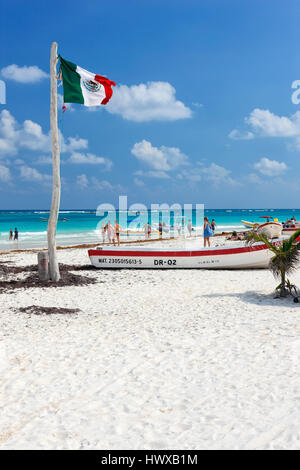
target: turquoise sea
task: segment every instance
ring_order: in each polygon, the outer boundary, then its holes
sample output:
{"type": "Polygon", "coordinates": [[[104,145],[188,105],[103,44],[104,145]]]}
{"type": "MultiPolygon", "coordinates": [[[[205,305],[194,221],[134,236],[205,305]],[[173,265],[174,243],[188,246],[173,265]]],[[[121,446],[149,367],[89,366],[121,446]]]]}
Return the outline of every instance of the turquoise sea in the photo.
{"type": "MultiPolygon", "coordinates": [[[[201,233],[203,222],[203,214],[210,219],[215,219],[217,226],[217,232],[236,230],[242,230],[244,227],[240,220],[259,222],[261,216],[268,215],[283,221],[293,216],[300,221],[300,209],[205,209],[205,214],[201,211],[192,210],[184,213],[180,211],[171,212],[167,211],[160,212],[140,211],[125,211],[107,212],[99,214],[92,210],[61,210],[57,228],[57,245],[71,245],[85,243],[96,243],[101,241],[101,223],[111,220],[112,225],[117,218],[123,230],[140,231],[140,234],[122,234],[122,238],[138,239],[144,237],[143,226],[149,220],[154,231],[160,220],[165,224],[166,230],[164,234],[167,238],[173,227],[176,235],[178,224],[185,227],[186,232],[186,223],[191,219],[196,232],[201,233]]],[[[47,220],[50,212],[45,210],[17,211],[0,211],[0,251],[18,248],[41,248],[47,245],[47,220]],[[19,232],[19,242],[9,242],[9,230],[17,227],[19,232]]],[[[153,236],[157,236],[154,232],[153,236]]]]}

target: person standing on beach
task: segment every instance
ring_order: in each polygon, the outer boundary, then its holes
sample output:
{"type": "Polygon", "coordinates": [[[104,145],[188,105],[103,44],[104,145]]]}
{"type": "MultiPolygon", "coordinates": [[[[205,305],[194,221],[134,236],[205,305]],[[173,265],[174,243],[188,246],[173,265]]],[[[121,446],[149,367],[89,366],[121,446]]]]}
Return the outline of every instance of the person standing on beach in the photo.
{"type": "Polygon", "coordinates": [[[182,222],[178,221],[177,226],[178,236],[181,236],[181,223],[182,222]]]}
{"type": "Polygon", "coordinates": [[[210,224],[213,231],[214,232],[215,232],[216,224],[214,219],[213,218],[211,223],[212,224],[210,224]]]}
{"type": "Polygon", "coordinates": [[[114,238],[113,235],[114,231],[113,227],[111,223],[111,221],[108,222],[107,231],[108,237],[108,241],[110,244],[113,238],[114,238]]]}
{"type": "Polygon", "coordinates": [[[113,244],[114,245],[115,245],[115,241],[116,235],[115,227],[111,225],[111,236],[113,244]]]}
{"type": "Polygon", "coordinates": [[[13,239],[13,233],[12,229],[10,229],[9,234],[9,241],[12,241],[13,239]]]}
{"type": "Polygon", "coordinates": [[[185,220],[183,217],[182,222],[182,233],[184,237],[185,235],[185,220]]]}
{"type": "Polygon", "coordinates": [[[151,233],[151,226],[149,222],[147,224],[147,238],[150,239],[151,233]]]}
{"type": "Polygon", "coordinates": [[[102,234],[102,242],[105,243],[105,234],[106,230],[104,222],[102,222],[101,232],[102,234]]]}
{"type": "Polygon", "coordinates": [[[18,230],[19,229],[15,228],[14,236],[14,240],[17,241],[18,241],[18,230]]]}
{"type": "Polygon", "coordinates": [[[161,221],[160,221],[158,225],[159,238],[162,238],[163,230],[163,225],[161,221]]]}
{"type": "Polygon", "coordinates": [[[144,226],[145,240],[149,239],[148,238],[148,224],[147,222],[144,226]]]}
{"type": "Polygon", "coordinates": [[[206,243],[210,248],[210,238],[213,234],[213,231],[207,217],[204,217],[204,234],[203,232],[204,240],[204,247],[206,247],[206,243]]]}
{"type": "Polygon", "coordinates": [[[115,234],[117,239],[117,243],[119,247],[120,245],[120,224],[119,226],[117,219],[115,222],[115,234]]]}
{"type": "Polygon", "coordinates": [[[192,223],[190,219],[188,221],[187,227],[189,234],[190,238],[192,235],[192,223]]]}

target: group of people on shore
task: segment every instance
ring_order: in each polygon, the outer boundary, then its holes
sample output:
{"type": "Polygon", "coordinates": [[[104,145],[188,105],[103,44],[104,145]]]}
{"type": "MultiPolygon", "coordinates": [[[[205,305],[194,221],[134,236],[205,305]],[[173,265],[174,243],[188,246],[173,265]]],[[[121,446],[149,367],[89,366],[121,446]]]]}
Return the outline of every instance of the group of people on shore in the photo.
{"type": "MultiPolygon", "coordinates": [[[[101,232],[102,234],[102,243],[112,243],[115,245],[117,240],[117,245],[120,246],[120,226],[117,220],[113,226],[110,220],[106,224],[102,222],[101,232]]],[[[206,245],[210,246],[210,238],[215,234],[216,223],[214,219],[210,222],[206,216],[204,219],[204,248],[206,245]]],[[[187,224],[185,224],[185,220],[183,218],[182,221],[179,221],[176,226],[179,237],[184,233],[186,227],[188,234],[188,236],[192,237],[195,230],[192,224],[191,218],[189,219],[187,224]]],[[[150,240],[151,236],[152,230],[151,224],[147,222],[144,226],[144,230],[145,240],[150,240]]],[[[163,232],[170,232],[165,223],[159,221],[158,228],[158,233],[160,238],[162,238],[163,232]]],[[[176,227],[172,227],[173,229],[176,227]]]]}
{"type": "Polygon", "coordinates": [[[18,241],[19,235],[18,229],[16,227],[14,233],[12,229],[10,229],[9,234],[9,241],[18,241]]]}
{"type": "Polygon", "coordinates": [[[170,226],[170,230],[165,223],[159,222],[158,227],[158,231],[161,238],[163,232],[175,232],[176,229],[177,231],[178,238],[179,237],[187,232],[189,237],[193,237],[193,231],[195,234],[195,229],[193,226],[191,219],[188,219],[188,223],[186,225],[185,219],[181,219],[183,220],[179,220],[176,224],[170,226]]]}
{"type": "Polygon", "coordinates": [[[120,246],[120,226],[117,220],[116,219],[114,226],[112,225],[111,220],[107,223],[102,222],[102,226],[101,230],[102,234],[102,240],[104,244],[107,240],[108,243],[112,243],[115,245],[117,240],[117,245],[120,246]]]}
{"type": "Polygon", "coordinates": [[[287,228],[296,226],[297,222],[296,218],[295,217],[294,215],[291,219],[287,218],[288,219],[284,222],[282,222],[283,228],[287,228]]]}

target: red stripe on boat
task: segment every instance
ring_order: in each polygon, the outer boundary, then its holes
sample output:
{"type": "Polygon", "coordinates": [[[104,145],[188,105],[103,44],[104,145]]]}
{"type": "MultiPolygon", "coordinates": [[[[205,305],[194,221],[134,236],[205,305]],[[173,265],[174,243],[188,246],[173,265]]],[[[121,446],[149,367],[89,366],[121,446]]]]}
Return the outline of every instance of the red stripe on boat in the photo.
{"type": "Polygon", "coordinates": [[[266,223],[259,225],[258,229],[261,229],[262,227],[272,225],[270,224],[275,225],[281,227],[282,227],[282,224],[274,222],[269,222],[267,223],[266,223]]]}
{"type": "Polygon", "coordinates": [[[267,245],[259,245],[255,246],[249,247],[232,248],[215,250],[205,251],[204,250],[200,251],[163,251],[128,251],[122,250],[118,251],[116,250],[89,250],[88,252],[89,256],[122,256],[147,257],[174,257],[172,258],[181,257],[208,256],[229,255],[263,250],[267,249],[267,245]]]}

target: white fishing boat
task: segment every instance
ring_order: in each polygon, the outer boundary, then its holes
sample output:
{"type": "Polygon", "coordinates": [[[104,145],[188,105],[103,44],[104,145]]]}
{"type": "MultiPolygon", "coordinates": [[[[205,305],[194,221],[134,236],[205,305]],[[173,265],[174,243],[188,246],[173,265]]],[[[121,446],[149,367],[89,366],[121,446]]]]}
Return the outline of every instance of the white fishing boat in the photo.
{"type": "Polygon", "coordinates": [[[273,218],[271,217],[265,216],[261,216],[261,218],[263,218],[267,220],[268,221],[264,223],[259,225],[256,229],[257,233],[266,235],[269,239],[275,239],[281,237],[282,231],[283,228],[281,223],[277,221],[279,220],[277,219],[269,221],[273,218]]]}
{"type": "Polygon", "coordinates": [[[292,225],[288,227],[284,227],[282,230],[282,234],[285,235],[291,236],[292,235],[297,231],[300,230],[300,225],[298,224],[296,225],[292,225]]]}
{"type": "MultiPolygon", "coordinates": [[[[289,236],[296,232],[298,230],[300,230],[300,224],[298,223],[294,224],[292,224],[287,227],[283,226],[282,231],[282,235],[286,235],[289,236]]],[[[242,220],[241,222],[249,229],[257,229],[260,225],[259,223],[242,220]]]]}
{"type": "Polygon", "coordinates": [[[245,221],[246,220],[241,220],[241,221],[245,226],[247,228],[252,228],[252,229],[257,227],[261,224],[255,222],[245,221]]]}
{"type": "MultiPolygon", "coordinates": [[[[229,245],[206,248],[194,249],[175,249],[134,247],[99,247],[88,251],[90,259],[93,266],[104,269],[118,268],[136,268],[141,269],[146,268],[169,268],[176,269],[180,268],[197,269],[236,269],[267,268],[272,255],[270,251],[264,243],[258,242],[250,246],[244,242],[240,242],[233,245],[229,245]]],[[[281,244],[283,240],[274,240],[273,244],[281,244]]]]}

